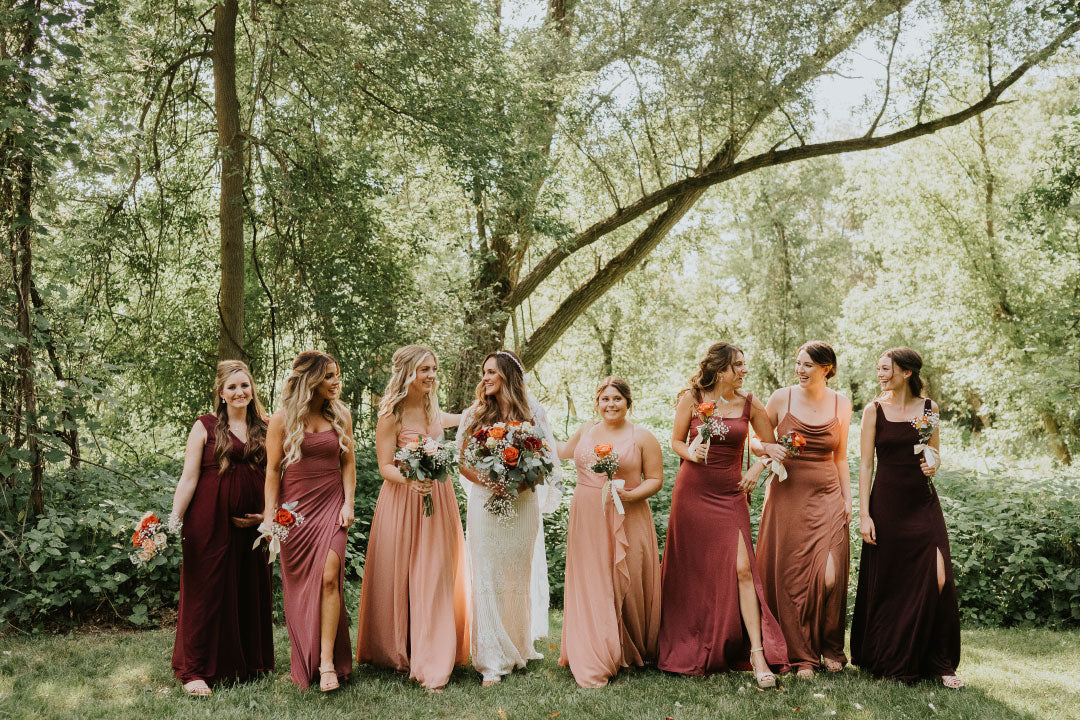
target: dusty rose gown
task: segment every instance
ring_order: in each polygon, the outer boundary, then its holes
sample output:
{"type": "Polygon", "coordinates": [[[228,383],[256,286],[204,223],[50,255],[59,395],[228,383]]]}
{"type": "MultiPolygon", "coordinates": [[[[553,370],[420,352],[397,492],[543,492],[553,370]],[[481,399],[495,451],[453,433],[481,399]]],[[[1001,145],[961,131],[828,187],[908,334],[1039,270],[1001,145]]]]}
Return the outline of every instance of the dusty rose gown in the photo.
{"type": "Polygon", "coordinates": [[[304,524],[291,528],[280,554],[286,624],[291,645],[291,680],[302,689],[306,689],[319,676],[321,592],[323,570],[328,552],[334,551],[339,557],[339,594],[340,612],[334,652],[334,663],[338,676],[343,679],[351,674],[352,660],[348,617],[343,598],[346,530],[340,526],[338,518],[344,499],[338,439],[334,429],[305,434],[301,445],[302,457],[297,463],[287,466],[282,475],[279,504],[297,501],[296,511],[304,517],[304,524]]]}
{"type": "Polygon", "coordinates": [[[820,425],[808,425],[790,414],[790,387],[787,400],[788,410],[776,429],[777,438],[795,429],[808,441],[799,454],[784,461],[789,475],[784,482],[773,481],[766,492],[759,529],[757,553],[768,605],[778,618],[787,643],[791,666],[797,668],[819,668],[823,657],[843,663],[847,662],[844,647],[849,559],[849,540],[843,495],[833,453],[846,451],[840,445],[840,423],[838,417],[820,425]],[[833,556],[835,583],[831,592],[826,592],[825,579],[829,554],[833,556]]]}
{"type": "MultiPolygon", "coordinates": [[[[722,420],[730,428],[724,440],[713,437],[705,465],[682,460],[675,482],[666,544],[662,566],[662,601],[658,668],[667,671],[695,675],[732,670],[750,670],[750,643],[743,624],[738,597],[737,563],[738,541],[746,545],[761,611],[761,628],[765,660],[774,671],[786,671],[788,651],[781,629],[766,603],[762,583],[754,553],[746,495],[738,487],[741,480],[741,453],[748,431],[752,396],[747,396],[742,416],[722,420]]],[[[700,420],[693,418],[687,442],[697,437],[700,420]]]]}
{"type": "MultiPolygon", "coordinates": [[[[359,611],[357,650],[357,660],[409,673],[410,678],[431,689],[445,686],[455,665],[466,665],[469,657],[468,579],[465,562],[465,540],[452,481],[434,482],[432,496],[434,511],[430,517],[424,517],[422,497],[402,484],[383,480],[370,531],[359,611]]],[[[420,436],[441,437],[442,429],[438,421],[428,428],[402,427],[396,440],[399,448],[420,436]]]]}
{"type": "MultiPolygon", "coordinates": [[[[624,503],[625,514],[618,513],[609,494],[604,501],[603,490],[607,477],[587,469],[592,462],[594,426],[582,433],[574,458],[578,478],[569,513],[564,598],[564,618],[559,664],[570,668],[578,684],[583,687],[601,687],[622,668],[641,665],[656,658],[660,616],[660,568],[657,539],[648,502],[624,503]]],[[[642,483],[642,453],[635,437],[644,431],[634,426],[632,437],[613,447],[621,465],[614,477],[623,479],[629,491],[642,483]]]]}

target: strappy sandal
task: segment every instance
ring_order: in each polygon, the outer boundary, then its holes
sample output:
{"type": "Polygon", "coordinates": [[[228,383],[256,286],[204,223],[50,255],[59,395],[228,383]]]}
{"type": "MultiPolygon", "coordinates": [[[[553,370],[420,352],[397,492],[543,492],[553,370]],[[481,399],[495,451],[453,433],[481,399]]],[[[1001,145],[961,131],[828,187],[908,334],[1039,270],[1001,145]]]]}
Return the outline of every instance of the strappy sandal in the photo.
{"type": "Polygon", "coordinates": [[[965,685],[961,678],[954,674],[952,675],[945,675],[941,676],[943,686],[950,689],[959,689],[964,687],[965,685]]]}
{"type": "Polygon", "coordinates": [[[810,667],[802,667],[797,670],[796,675],[797,678],[803,680],[812,680],[814,677],[814,670],[810,667]]]}
{"type": "Polygon", "coordinates": [[[204,680],[200,679],[197,679],[183,684],[183,689],[186,694],[192,697],[208,697],[213,693],[204,680]]]}
{"type": "Polygon", "coordinates": [[[824,666],[828,672],[833,673],[840,672],[844,669],[844,665],[842,662],[828,658],[824,658],[823,661],[824,666]]]}
{"type": "Polygon", "coordinates": [[[327,669],[321,667],[319,668],[320,676],[320,681],[319,688],[321,692],[329,692],[338,688],[339,684],[336,669],[332,667],[327,669]],[[328,675],[331,679],[330,682],[327,682],[328,675]]]}
{"type": "MultiPolygon", "coordinates": [[[[758,687],[762,689],[775,688],[777,684],[775,675],[771,672],[760,672],[753,670],[755,678],[758,687]]],[[[764,661],[763,646],[749,650],[751,655],[756,652],[761,652],[764,661]]]]}

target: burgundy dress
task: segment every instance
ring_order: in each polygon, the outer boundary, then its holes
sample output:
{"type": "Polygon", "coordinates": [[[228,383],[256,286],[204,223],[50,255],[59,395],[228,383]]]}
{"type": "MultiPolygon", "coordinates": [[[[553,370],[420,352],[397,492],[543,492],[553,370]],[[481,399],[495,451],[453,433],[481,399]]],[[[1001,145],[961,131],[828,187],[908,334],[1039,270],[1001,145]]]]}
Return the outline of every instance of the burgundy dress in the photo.
{"type": "MultiPolygon", "coordinates": [[[[747,497],[738,487],[741,477],[741,452],[747,435],[752,397],[747,397],[741,417],[723,419],[729,430],[724,440],[713,437],[705,465],[682,460],[675,480],[666,542],[661,571],[662,593],[658,668],[667,671],[695,675],[733,670],[750,670],[749,654],[751,649],[740,611],[737,572],[737,555],[740,536],[749,558],[761,614],[761,628],[765,659],[775,671],[788,670],[788,652],[781,628],[766,604],[754,554],[747,497]]],[[[688,442],[695,438],[700,420],[692,419],[688,442]]]]}
{"type": "MultiPolygon", "coordinates": [[[[851,637],[852,661],[876,676],[912,682],[921,678],[954,674],[960,660],[960,632],[957,594],[953,578],[948,535],[936,490],[931,488],[920,467],[921,456],[912,452],[919,436],[909,421],[889,421],[877,404],[875,445],[877,468],[869,500],[869,511],[876,527],[877,545],[863,544],[851,637]],[[944,559],[945,583],[939,594],[937,583],[937,551],[944,559]]],[[[929,399],[925,401],[925,412],[931,408],[929,399]]]]}
{"type": "Polygon", "coordinates": [[[265,463],[253,464],[244,458],[244,444],[230,432],[229,466],[222,477],[214,456],[217,417],[209,413],[199,418],[207,433],[198,483],[182,523],[182,557],[179,609],[172,663],[175,676],[185,683],[201,678],[209,683],[251,678],[274,669],[271,598],[271,575],[265,552],[251,549],[258,534],[255,528],[237,529],[229,518],[262,511],[265,463]]]}

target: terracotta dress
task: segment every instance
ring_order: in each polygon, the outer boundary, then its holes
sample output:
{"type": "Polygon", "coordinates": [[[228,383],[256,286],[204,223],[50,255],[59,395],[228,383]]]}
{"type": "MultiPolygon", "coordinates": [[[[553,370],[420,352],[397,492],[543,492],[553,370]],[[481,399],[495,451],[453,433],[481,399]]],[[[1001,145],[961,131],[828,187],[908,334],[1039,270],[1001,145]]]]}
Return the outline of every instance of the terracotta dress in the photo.
{"type": "MultiPolygon", "coordinates": [[[[921,455],[914,454],[913,447],[918,441],[918,434],[908,421],[889,421],[877,404],[875,445],[877,468],[869,500],[870,515],[876,527],[877,545],[863,544],[851,637],[852,661],[877,676],[911,682],[920,678],[954,674],[960,660],[960,633],[958,603],[951,562],[949,540],[937,493],[920,469],[921,455]],[[946,582],[939,593],[937,581],[937,553],[942,552],[946,582]]],[[[930,411],[930,400],[926,399],[925,411],[930,411]]]]}
{"type": "Polygon", "coordinates": [[[301,460],[285,468],[281,480],[280,504],[297,501],[295,511],[304,517],[304,523],[290,529],[288,537],[282,544],[280,553],[285,617],[291,645],[291,680],[302,689],[306,689],[319,676],[321,594],[323,570],[328,553],[333,550],[339,557],[339,594],[340,612],[334,652],[334,664],[339,678],[350,676],[352,663],[348,618],[343,595],[346,542],[346,530],[339,525],[338,518],[344,499],[338,439],[334,429],[321,432],[304,434],[301,460]]]}
{"type": "MultiPolygon", "coordinates": [[[[370,531],[359,611],[357,660],[409,673],[410,678],[431,689],[445,686],[455,665],[467,665],[469,653],[469,624],[467,611],[468,579],[465,561],[465,540],[452,481],[434,482],[432,496],[434,513],[425,518],[422,497],[403,484],[383,480],[370,531]]],[[[437,422],[428,428],[402,428],[397,437],[398,448],[421,436],[441,438],[442,428],[437,422]]]]}
{"type": "MultiPolygon", "coordinates": [[[[559,664],[570,668],[578,684],[583,687],[603,687],[622,667],[639,666],[656,658],[660,616],[660,567],[657,540],[651,512],[647,502],[624,503],[625,514],[618,513],[610,495],[603,492],[607,477],[588,469],[595,444],[591,427],[581,435],[574,458],[578,480],[570,507],[567,541],[562,638],[559,664]]],[[[642,451],[633,437],[614,447],[619,459],[619,469],[614,477],[624,479],[626,489],[633,489],[642,483],[642,451]]],[[[634,426],[633,435],[643,432],[634,426]]]]}
{"type": "MultiPolygon", "coordinates": [[[[761,628],[765,659],[773,670],[786,671],[788,651],[781,629],[766,603],[762,582],[752,544],[751,528],[746,495],[740,490],[742,449],[747,436],[752,398],[748,395],[741,416],[722,419],[729,429],[723,440],[713,437],[705,465],[682,460],[676,477],[662,567],[662,593],[658,668],[667,671],[695,675],[732,670],[750,670],[749,654],[751,646],[743,624],[738,595],[737,562],[738,542],[744,542],[750,563],[761,611],[761,628]]],[[[700,421],[692,419],[688,441],[695,439],[700,421]]]]}
{"type": "Polygon", "coordinates": [[[274,668],[271,598],[271,575],[265,551],[251,550],[258,533],[255,528],[236,528],[229,518],[262,511],[265,463],[253,464],[244,457],[244,443],[230,432],[229,466],[222,477],[214,455],[217,417],[209,413],[198,418],[207,431],[198,483],[184,518],[181,534],[182,555],[179,609],[172,663],[175,676],[185,683],[201,678],[209,683],[253,678],[274,668]]]}
{"type": "MultiPolygon", "coordinates": [[[[794,429],[805,438],[807,445],[795,456],[784,462],[789,476],[782,482],[773,481],[766,492],[759,530],[757,552],[768,604],[779,620],[787,643],[791,666],[799,669],[820,667],[822,657],[842,663],[847,663],[844,647],[847,589],[849,570],[849,540],[843,493],[833,453],[845,453],[846,449],[840,446],[840,423],[837,417],[822,425],[808,425],[790,413],[790,387],[786,413],[776,430],[778,438],[794,429]],[[829,593],[824,586],[829,555],[833,557],[835,584],[829,593]]],[[[834,414],[839,404],[836,396],[834,414]]]]}

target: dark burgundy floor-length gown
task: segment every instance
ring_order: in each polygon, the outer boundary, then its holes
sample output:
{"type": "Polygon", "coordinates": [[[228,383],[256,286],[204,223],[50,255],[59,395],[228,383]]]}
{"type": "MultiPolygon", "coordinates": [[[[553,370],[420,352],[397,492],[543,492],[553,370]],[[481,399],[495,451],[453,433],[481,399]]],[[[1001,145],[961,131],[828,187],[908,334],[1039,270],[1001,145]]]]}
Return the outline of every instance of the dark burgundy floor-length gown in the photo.
{"type": "MultiPolygon", "coordinates": [[[[876,676],[911,682],[921,678],[954,674],[960,660],[960,631],[957,595],[953,577],[948,535],[937,493],[920,469],[921,454],[913,453],[919,436],[909,421],[889,421],[877,404],[875,447],[878,462],[869,502],[870,515],[876,527],[877,545],[863,544],[851,637],[852,661],[876,676]],[[937,551],[942,553],[946,581],[940,593],[937,582],[937,551]]],[[[930,400],[926,399],[925,411],[930,411],[930,400]]]]}
{"type": "Polygon", "coordinates": [[[182,561],[179,610],[172,664],[175,676],[185,683],[201,678],[209,683],[250,679],[273,669],[272,608],[271,575],[265,551],[251,549],[258,534],[255,528],[236,528],[229,518],[262,511],[265,466],[244,461],[244,444],[230,432],[229,466],[222,477],[214,456],[216,416],[209,414],[199,417],[207,432],[198,483],[184,518],[182,530],[182,561]]]}
{"type": "MultiPolygon", "coordinates": [[[[766,662],[776,671],[788,670],[788,651],[779,624],[767,606],[757,568],[746,495],[740,490],[742,449],[747,435],[752,396],[747,397],[742,416],[722,420],[730,428],[724,439],[713,437],[705,465],[682,460],[674,485],[667,538],[661,569],[661,612],[658,667],[665,671],[696,675],[733,670],[750,670],[749,654],[751,649],[740,611],[737,572],[737,557],[740,534],[748,555],[761,612],[761,629],[766,662]]],[[[692,419],[688,441],[695,439],[701,421],[692,419]]]]}

